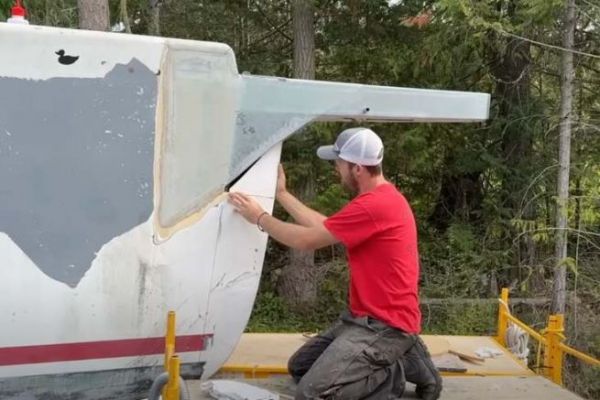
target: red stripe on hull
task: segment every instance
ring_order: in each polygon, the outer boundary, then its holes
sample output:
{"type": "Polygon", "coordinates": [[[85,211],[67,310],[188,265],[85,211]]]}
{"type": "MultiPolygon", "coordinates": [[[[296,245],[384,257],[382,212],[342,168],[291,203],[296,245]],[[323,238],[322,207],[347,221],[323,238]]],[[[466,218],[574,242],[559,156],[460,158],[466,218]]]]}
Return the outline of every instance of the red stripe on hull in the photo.
{"type": "MultiPolygon", "coordinates": [[[[0,366],[57,362],[115,358],[164,354],[165,346],[165,337],[160,337],[151,338],[129,339],[74,343],[10,347],[0,348],[0,366]]],[[[213,336],[209,334],[177,336],[175,352],[187,352],[204,350],[206,346],[206,339],[213,336]]]]}

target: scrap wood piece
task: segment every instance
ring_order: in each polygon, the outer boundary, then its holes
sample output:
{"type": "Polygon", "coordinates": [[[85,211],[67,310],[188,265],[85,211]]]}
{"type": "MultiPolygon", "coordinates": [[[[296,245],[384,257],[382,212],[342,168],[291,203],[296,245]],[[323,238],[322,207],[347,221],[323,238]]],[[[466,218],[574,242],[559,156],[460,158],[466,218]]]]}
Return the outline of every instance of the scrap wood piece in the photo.
{"type": "Polygon", "coordinates": [[[432,356],[432,361],[435,366],[439,371],[444,372],[464,373],[467,372],[467,368],[462,362],[459,357],[453,354],[446,353],[446,354],[436,356],[432,356]]]}
{"type": "Polygon", "coordinates": [[[457,356],[461,359],[470,362],[477,364],[481,364],[485,362],[485,359],[478,356],[469,352],[467,352],[456,350],[450,347],[449,352],[449,353],[457,356]]]}

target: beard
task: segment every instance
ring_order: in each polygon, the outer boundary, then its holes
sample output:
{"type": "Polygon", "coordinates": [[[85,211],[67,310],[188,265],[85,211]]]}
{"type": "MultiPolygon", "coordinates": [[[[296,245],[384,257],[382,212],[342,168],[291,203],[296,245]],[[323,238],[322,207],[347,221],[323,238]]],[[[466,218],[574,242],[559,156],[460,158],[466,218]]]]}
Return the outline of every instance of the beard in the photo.
{"type": "Polygon", "coordinates": [[[346,192],[353,196],[353,197],[357,195],[359,190],[357,181],[352,174],[348,174],[343,180],[342,178],[342,186],[346,192]]]}

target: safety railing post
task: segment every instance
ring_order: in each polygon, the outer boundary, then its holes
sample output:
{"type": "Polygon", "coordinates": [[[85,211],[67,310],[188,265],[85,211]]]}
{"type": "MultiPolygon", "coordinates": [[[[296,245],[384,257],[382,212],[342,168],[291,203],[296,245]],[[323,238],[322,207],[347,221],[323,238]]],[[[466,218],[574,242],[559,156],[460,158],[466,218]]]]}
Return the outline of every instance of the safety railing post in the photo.
{"type": "MultiPolygon", "coordinates": [[[[165,338],[165,354],[164,365],[165,371],[169,373],[170,377],[171,360],[175,353],[175,325],[176,319],[174,311],[169,311],[167,318],[167,330],[165,338]]],[[[167,386],[162,391],[162,396],[164,399],[168,399],[167,386]]]]}
{"type": "Polygon", "coordinates": [[[165,400],[179,400],[180,398],[179,376],[180,370],[180,361],[179,356],[175,355],[171,357],[169,364],[169,380],[166,386],[166,393],[165,400]]]}
{"type": "Polygon", "coordinates": [[[562,385],[562,372],[563,352],[560,345],[564,338],[564,315],[559,314],[549,316],[548,325],[544,335],[546,340],[546,346],[544,354],[545,375],[556,384],[562,385]]]}
{"type": "Polygon", "coordinates": [[[508,325],[508,319],[506,315],[508,306],[509,296],[509,292],[508,288],[503,288],[501,292],[500,302],[498,310],[498,320],[497,335],[496,339],[502,346],[506,347],[506,333],[508,325]]]}
{"type": "Polygon", "coordinates": [[[165,356],[164,363],[165,371],[168,371],[169,367],[169,360],[175,351],[175,311],[169,311],[167,318],[167,330],[165,338],[165,356]]]}

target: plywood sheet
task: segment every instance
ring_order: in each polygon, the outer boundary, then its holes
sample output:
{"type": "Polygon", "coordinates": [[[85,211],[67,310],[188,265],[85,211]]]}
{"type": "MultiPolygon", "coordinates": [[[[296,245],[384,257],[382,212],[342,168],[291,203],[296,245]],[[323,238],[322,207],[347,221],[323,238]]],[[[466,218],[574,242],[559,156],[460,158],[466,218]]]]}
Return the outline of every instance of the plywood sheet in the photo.
{"type": "MultiPolygon", "coordinates": [[[[455,348],[467,354],[474,354],[477,349],[483,347],[492,347],[502,351],[502,355],[492,359],[487,359],[483,362],[478,364],[467,362],[463,363],[469,375],[503,375],[526,376],[534,374],[513,357],[508,350],[504,349],[490,337],[468,336],[448,336],[424,335],[421,336],[428,347],[435,361],[436,357],[445,354],[448,348],[455,348]]],[[[250,333],[243,335],[236,349],[224,366],[228,367],[245,365],[250,366],[269,366],[286,368],[289,357],[309,339],[301,334],[250,333]]],[[[463,365],[457,365],[457,369],[462,369],[463,365]]]]}
{"type": "Polygon", "coordinates": [[[425,336],[421,336],[426,345],[428,350],[432,357],[437,356],[443,355],[448,353],[450,346],[448,341],[446,337],[437,335],[429,335],[425,336]]]}
{"type": "Polygon", "coordinates": [[[301,334],[257,333],[247,333],[242,335],[241,339],[233,353],[228,360],[225,365],[247,365],[286,366],[290,356],[308,340],[308,337],[301,334]]]}

